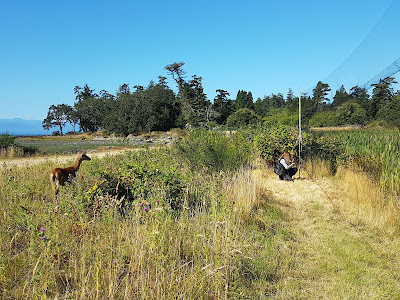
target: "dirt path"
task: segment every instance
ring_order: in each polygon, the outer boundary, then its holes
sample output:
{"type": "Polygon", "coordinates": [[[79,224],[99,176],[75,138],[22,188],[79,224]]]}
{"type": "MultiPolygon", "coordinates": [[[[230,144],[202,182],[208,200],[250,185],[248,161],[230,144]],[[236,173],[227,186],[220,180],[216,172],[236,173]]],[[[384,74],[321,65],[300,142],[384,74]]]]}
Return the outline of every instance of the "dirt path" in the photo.
{"type": "Polygon", "coordinates": [[[275,199],[277,204],[287,217],[283,225],[295,236],[280,246],[279,253],[282,261],[277,288],[276,298],[283,299],[291,298],[310,299],[400,299],[400,253],[400,239],[389,235],[383,230],[362,222],[346,199],[347,190],[340,180],[335,180],[330,177],[314,180],[307,178],[298,179],[293,182],[280,181],[271,171],[261,170],[256,170],[253,174],[258,183],[275,199]]]}
{"type": "MultiPolygon", "coordinates": [[[[16,167],[29,166],[41,163],[50,161],[55,163],[64,164],[69,161],[74,160],[77,154],[61,154],[61,155],[33,157],[20,158],[14,159],[0,159],[0,167],[16,167]]],[[[104,157],[108,155],[115,155],[129,151],[138,151],[144,148],[109,148],[111,149],[99,150],[94,150],[88,151],[88,155],[92,158],[100,158],[104,157]]]]}

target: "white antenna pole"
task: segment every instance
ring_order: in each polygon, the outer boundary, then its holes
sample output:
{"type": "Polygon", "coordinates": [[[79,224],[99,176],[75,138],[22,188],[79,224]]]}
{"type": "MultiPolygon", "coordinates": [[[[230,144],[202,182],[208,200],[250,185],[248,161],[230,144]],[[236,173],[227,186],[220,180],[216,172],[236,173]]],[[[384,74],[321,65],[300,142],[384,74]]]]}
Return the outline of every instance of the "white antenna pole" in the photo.
{"type": "Polygon", "coordinates": [[[299,156],[298,154],[299,161],[298,159],[299,164],[298,169],[299,167],[299,179],[301,176],[300,177],[301,167],[301,157],[302,139],[301,122],[301,88],[299,88],[299,156]]]}

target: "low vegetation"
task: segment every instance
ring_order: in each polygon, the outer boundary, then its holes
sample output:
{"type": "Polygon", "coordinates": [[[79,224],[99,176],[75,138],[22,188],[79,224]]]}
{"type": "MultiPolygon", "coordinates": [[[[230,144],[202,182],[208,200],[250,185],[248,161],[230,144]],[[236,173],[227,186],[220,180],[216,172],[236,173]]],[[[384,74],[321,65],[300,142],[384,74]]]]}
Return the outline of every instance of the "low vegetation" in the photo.
{"type": "Polygon", "coordinates": [[[24,145],[19,144],[15,142],[16,137],[8,134],[0,134],[0,158],[9,158],[20,157],[34,154],[38,152],[38,148],[34,146],[30,146],[24,145]]]}
{"type": "MultiPolygon", "coordinates": [[[[1,298],[73,298],[102,298],[193,299],[246,298],[255,299],[273,297],[278,298],[319,295],[317,283],[310,291],[302,288],[311,286],[303,279],[308,278],[293,269],[298,263],[308,261],[296,255],[304,235],[295,224],[293,214],[283,202],[278,203],[268,189],[265,161],[273,161],[283,148],[296,152],[296,131],[285,126],[272,128],[254,128],[229,134],[199,129],[170,147],[148,149],[92,160],[82,166],[72,184],[62,187],[56,200],[47,175],[55,166],[48,162],[25,168],[2,168],[0,174],[0,292],[1,298]]],[[[319,159],[328,166],[326,176],[342,176],[341,170],[357,161],[349,142],[347,148],[339,141],[356,138],[357,134],[344,136],[339,134],[304,135],[305,157],[319,159]],[[326,151],[326,157],[319,156],[326,151]]],[[[346,296],[341,292],[350,281],[356,290],[350,295],[358,295],[369,276],[357,281],[356,273],[366,265],[358,262],[340,264],[340,272],[352,279],[340,281],[335,272],[336,260],[340,260],[342,251],[357,249],[349,234],[341,237],[347,248],[339,248],[331,235],[326,246],[318,242],[313,249],[329,260],[313,274],[318,278],[330,279],[322,276],[326,269],[337,281],[328,295],[346,296]],[[350,273],[348,267],[354,267],[350,273]]],[[[369,262],[371,257],[362,242],[360,250],[369,262]]],[[[398,290],[394,289],[389,292],[379,291],[380,295],[398,295],[398,290]]],[[[368,145],[382,141],[370,138],[368,145]]],[[[372,150],[365,150],[362,155],[372,155],[372,150]]],[[[315,204],[315,219],[319,203],[315,204]]],[[[333,228],[328,221],[325,228],[333,228]]],[[[376,147],[376,152],[382,152],[382,148],[376,147]]],[[[394,287],[392,281],[386,288],[394,287]]],[[[398,146],[391,145],[388,150],[398,146]]]]}
{"type": "MultiPolygon", "coordinates": [[[[212,298],[257,295],[257,289],[250,289],[267,280],[273,280],[278,262],[274,254],[274,248],[279,237],[263,235],[268,228],[280,228],[279,214],[260,193],[253,190],[254,184],[249,167],[249,152],[242,154],[243,159],[229,162],[226,172],[220,158],[239,153],[240,139],[231,141],[221,135],[200,133],[172,149],[166,148],[130,153],[101,160],[94,159],[82,167],[78,176],[70,186],[62,187],[56,201],[46,175],[52,167],[47,163],[28,168],[3,169],[0,176],[1,228],[0,286],[3,298],[27,298],[29,294],[41,297],[52,297],[61,296],[90,298],[94,297],[107,298],[202,298],[206,295],[212,298]],[[203,149],[210,158],[206,163],[192,158],[199,142],[209,145],[203,149]],[[231,142],[226,154],[215,154],[224,151],[220,143],[231,142]],[[270,220],[264,213],[278,216],[270,220]],[[195,165],[199,173],[190,172],[195,165]]],[[[287,234],[282,227],[279,235],[282,239],[287,234]]]]}

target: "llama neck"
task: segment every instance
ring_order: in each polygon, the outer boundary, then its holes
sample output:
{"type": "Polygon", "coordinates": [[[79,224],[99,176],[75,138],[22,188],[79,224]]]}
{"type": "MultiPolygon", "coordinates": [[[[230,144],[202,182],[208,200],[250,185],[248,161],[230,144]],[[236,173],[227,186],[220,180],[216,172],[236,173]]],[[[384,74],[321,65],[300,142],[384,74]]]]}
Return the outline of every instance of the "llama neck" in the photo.
{"type": "Polygon", "coordinates": [[[75,171],[75,172],[79,170],[80,166],[82,161],[80,156],[78,156],[75,161],[73,165],[74,166],[72,166],[75,171]]]}

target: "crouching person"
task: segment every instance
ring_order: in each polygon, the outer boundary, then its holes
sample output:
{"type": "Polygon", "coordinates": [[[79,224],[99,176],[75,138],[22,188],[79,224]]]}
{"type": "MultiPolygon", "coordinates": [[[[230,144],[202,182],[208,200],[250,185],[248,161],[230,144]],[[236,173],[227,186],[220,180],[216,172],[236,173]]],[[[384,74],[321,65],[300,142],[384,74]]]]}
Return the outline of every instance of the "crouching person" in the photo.
{"type": "Polygon", "coordinates": [[[284,152],[282,156],[280,158],[276,163],[274,168],[274,172],[279,176],[280,180],[293,181],[292,176],[294,176],[298,170],[295,164],[296,163],[291,163],[291,158],[289,153],[288,152],[284,152]]]}

